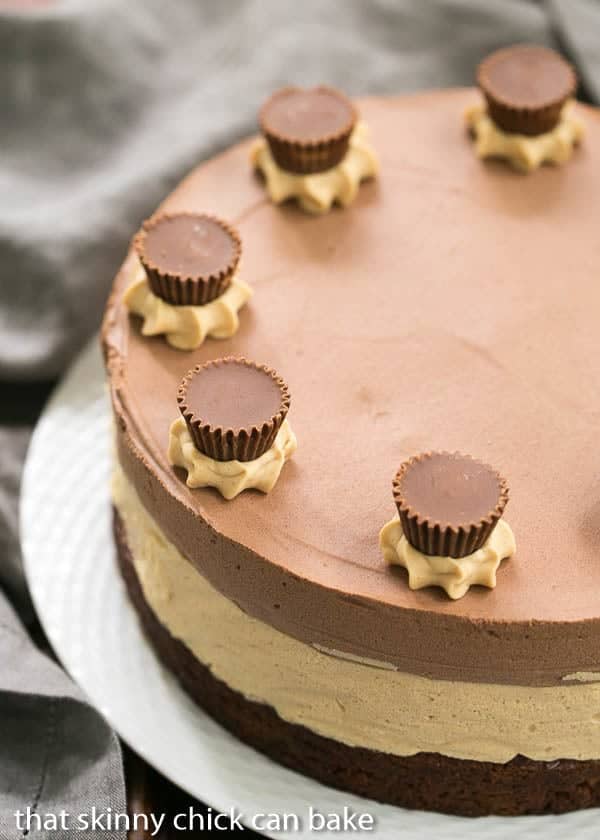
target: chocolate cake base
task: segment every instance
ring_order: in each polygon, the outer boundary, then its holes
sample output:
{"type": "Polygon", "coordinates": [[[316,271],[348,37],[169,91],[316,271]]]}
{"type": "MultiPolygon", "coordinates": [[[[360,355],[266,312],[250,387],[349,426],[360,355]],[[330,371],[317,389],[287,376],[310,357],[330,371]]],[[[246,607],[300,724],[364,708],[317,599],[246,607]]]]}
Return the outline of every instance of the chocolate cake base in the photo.
{"type": "Polygon", "coordinates": [[[122,521],[114,511],[114,530],[119,566],[129,594],[147,636],[164,665],[175,675],[186,692],[213,718],[240,739],[281,764],[332,787],[386,803],[413,809],[430,810],[466,816],[560,813],[600,805],[600,761],[559,760],[550,762],[535,761],[519,756],[505,764],[455,759],[432,753],[401,757],[343,744],[281,719],[272,708],[249,700],[213,676],[208,668],[198,661],[184,644],[173,637],[157,618],[146,601],[134,568],[122,521]]]}

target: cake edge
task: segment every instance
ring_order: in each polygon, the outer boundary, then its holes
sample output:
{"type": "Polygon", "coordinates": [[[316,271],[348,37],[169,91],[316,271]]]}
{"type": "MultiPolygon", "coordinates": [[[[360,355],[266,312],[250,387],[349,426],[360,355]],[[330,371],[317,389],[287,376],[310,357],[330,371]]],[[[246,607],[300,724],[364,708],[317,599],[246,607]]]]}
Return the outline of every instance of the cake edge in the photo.
{"type": "Polygon", "coordinates": [[[300,725],[286,722],[269,706],[249,700],[212,675],[208,667],[198,661],[182,642],[174,638],[160,622],[146,601],[134,568],[123,523],[117,510],[113,508],[113,522],[117,561],[130,600],[136,612],[145,635],[163,665],[174,675],[185,692],[209,715],[237,738],[282,765],[331,787],[388,804],[414,809],[431,810],[460,816],[556,814],[600,805],[600,760],[579,761],[570,759],[544,762],[518,756],[505,764],[450,758],[434,753],[421,753],[408,757],[400,757],[359,747],[351,747],[315,733],[300,725]]]}

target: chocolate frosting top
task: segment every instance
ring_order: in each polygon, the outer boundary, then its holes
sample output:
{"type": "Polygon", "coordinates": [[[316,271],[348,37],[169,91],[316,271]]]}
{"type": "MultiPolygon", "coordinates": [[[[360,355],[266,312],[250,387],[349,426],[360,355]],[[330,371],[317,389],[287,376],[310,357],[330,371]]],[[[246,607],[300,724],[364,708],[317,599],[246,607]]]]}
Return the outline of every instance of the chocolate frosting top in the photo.
{"type": "Polygon", "coordinates": [[[282,89],[269,98],[259,113],[262,130],[288,142],[299,143],[322,143],[349,131],[355,119],[355,111],[351,101],[338,91],[332,88],[322,86],[309,89],[290,87],[282,89]]]}
{"type": "Polygon", "coordinates": [[[401,670],[442,678],[527,684],[557,684],[566,673],[600,670],[600,448],[597,444],[600,410],[598,219],[600,212],[600,119],[595,108],[574,106],[586,123],[588,140],[568,167],[542,168],[524,181],[499,163],[480,164],[461,128],[463,110],[480,99],[473,89],[359,102],[381,158],[381,181],[364,184],[352,207],[320,218],[271,204],[248,165],[249,141],[198,167],[165,202],[169,212],[202,210],[210,195],[214,213],[235,223],[244,241],[245,269],[256,287],[255,303],[233,338],[206,343],[189,355],[172,349],[162,339],[145,339],[120,302],[135,259],[129,259],[118,278],[104,327],[121,462],[147,508],[168,537],[213,584],[248,613],[307,643],[395,664],[401,670]],[[472,588],[464,598],[453,602],[434,588],[410,591],[403,570],[389,570],[378,547],[378,529],[396,513],[389,483],[395,466],[419,451],[443,450],[473,452],[510,478],[511,500],[506,517],[518,539],[517,556],[500,569],[497,589],[472,588]],[[301,445],[269,495],[247,492],[228,503],[212,490],[190,490],[165,457],[177,386],[190,366],[224,355],[241,355],[262,360],[284,373],[294,400],[293,427],[301,445]]]}
{"type": "Polygon", "coordinates": [[[570,64],[554,51],[546,47],[525,44],[505,48],[495,52],[481,63],[478,73],[478,81],[486,93],[497,101],[516,108],[541,109],[566,99],[574,93],[576,82],[575,74],[570,64]]]}
{"type": "Polygon", "coordinates": [[[476,524],[497,508],[502,491],[501,483],[498,474],[486,465],[472,458],[458,453],[437,452],[410,459],[404,466],[396,479],[397,496],[401,497],[408,510],[415,513],[421,521],[426,520],[447,527],[460,528],[476,524]]]}
{"type": "Polygon", "coordinates": [[[160,216],[145,227],[142,245],[144,261],[162,272],[186,278],[205,278],[226,272],[235,260],[239,246],[228,230],[218,219],[202,214],[177,214],[160,216]]]}
{"type": "Polygon", "coordinates": [[[282,390],[277,380],[264,369],[236,358],[229,358],[216,363],[204,366],[189,378],[186,389],[185,404],[202,423],[229,428],[237,430],[259,425],[269,420],[282,409],[282,390]]]}

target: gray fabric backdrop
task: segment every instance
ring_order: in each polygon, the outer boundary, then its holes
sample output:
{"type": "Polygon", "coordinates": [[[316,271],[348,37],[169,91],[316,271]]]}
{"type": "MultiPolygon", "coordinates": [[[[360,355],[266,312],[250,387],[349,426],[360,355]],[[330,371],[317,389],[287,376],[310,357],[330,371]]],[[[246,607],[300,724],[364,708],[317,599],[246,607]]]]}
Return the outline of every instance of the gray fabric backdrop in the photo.
{"type": "Polygon", "coordinates": [[[12,813],[30,806],[41,814],[64,808],[72,813],[125,806],[118,740],[61,669],[36,649],[23,625],[34,622],[20,566],[17,520],[18,481],[28,440],[30,413],[19,410],[26,397],[35,410],[45,388],[9,385],[57,377],[98,324],[111,279],[138,224],[189,167],[253,128],[258,104],[273,88],[288,82],[336,84],[351,93],[383,93],[471,83],[475,64],[492,49],[519,39],[562,46],[579,65],[588,97],[600,99],[600,4],[594,0],[561,0],[549,4],[512,0],[299,0],[71,0],[16,13],[0,0],[0,382],[0,541],[0,582],[9,598],[0,597],[0,838],[20,838],[12,813]]]}

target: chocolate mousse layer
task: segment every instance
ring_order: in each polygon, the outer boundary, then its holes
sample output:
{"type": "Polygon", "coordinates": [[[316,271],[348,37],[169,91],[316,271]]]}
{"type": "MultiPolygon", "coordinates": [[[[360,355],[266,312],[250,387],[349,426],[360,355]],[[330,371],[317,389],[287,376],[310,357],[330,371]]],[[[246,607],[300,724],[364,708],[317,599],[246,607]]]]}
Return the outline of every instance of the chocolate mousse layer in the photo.
{"type": "Polygon", "coordinates": [[[596,314],[600,309],[596,224],[600,211],[600,120],[594,108],[575,106],[590,138],[570,167],[539,169],[524,182],[501,165],[480,166],[461,127],[464,109],[479,99],[475,89],[362,101],[359,106],[381,156],[381,182],[365,184],[351,209],[314,218],[292,207],[273,207],[248,166],[249,140],[202,165],[165,201],[164,212],[202,212],[210,195],[212,212],[233,222],[243,239],[245,268],[256,287],[255,305],[233,338],[207,342],[189,355],[170,348],[162,339],[146,339],[120,302],[136,262],[131,254],[119,274],[105,320],[103,338],[117,429],[118,457],[146,507],[169,539],[218,590],[248,613],[301,640],[330,651],[391,664],[406,672],[445,679],[553,686],[573,674],[600,674],[600,449],[597,444],[600,415],[600,371],[596,314]],[[517,538],[517,552],[502,574],[502,585],[493,590],[474,587],[457,602],[435,589],[409,590],[404,570],[388,568],[378,547],[378,531],[395,513],[389,480],[396,466],[417,452],[430,450],[472,452],[510,478],[511,499],[506,518],[517,538]],[[282,479],[268,496],[248,492],[227,503],[212,489],[187,489],[184,476],[170,466],[166,453],[178,385],[190,367],[226,355],[258,359],[283,372],[294,399],[294,429],[302,444],[282,479]]]}

